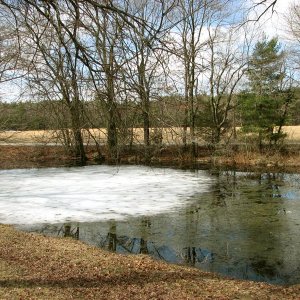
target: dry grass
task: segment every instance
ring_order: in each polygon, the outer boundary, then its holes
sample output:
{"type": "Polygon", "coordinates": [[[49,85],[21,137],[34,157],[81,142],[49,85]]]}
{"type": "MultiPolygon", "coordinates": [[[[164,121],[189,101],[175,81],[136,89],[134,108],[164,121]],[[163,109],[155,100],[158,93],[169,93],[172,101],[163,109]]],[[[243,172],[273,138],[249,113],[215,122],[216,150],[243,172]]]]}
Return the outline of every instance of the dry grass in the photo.
{"type": "Polygon", "coordinates": [[[55,167],[64,166],[70,164],[71,157],[66,154],[64,148],[60,146],[51,147],[43,146],[34,146],[12,145],[0,145],[0,169],[26,168],[41,167],[55,167]]]}
{"type": "MultiPolygon", "coordinates": [[[[19,143],[23,144],[32,143],[40,143],[44,144],[55,143],[61,144],[63,140],[63,136],[60,130],[37,130],[35,131],[4,131],[0,132],[0,142],[13,143],[19,143]]],[[[183,128],[164,128],[158,133],[155,129],[151,129],[151,134],[153,138],[156,134],[161,134],[164,142],[168,144],[180,144],[183,132],[183,128]]],[[[96,129],[82,130],[85,143],[93,143],[93,136],[99,143],[106,143],[107,139],[107,131],[104,127],[100,129],[96,129]]],[[[128,143],[132,136],[134,144],[141,144],[143,140],[143,128],[135,128],[131,130],[124,130],[120,132],[120,136],[121,142],[128,143]]]]}
{"type": "Polygon", "coordinates": [[[143,255],[135,256],[123,256],[101,250],[71,239],[53,238],[16,231],[12,227],[0,225],[0,299],[245,299],[300,299],[300,286],[282,287],[261,283],[223,278],[216,275],[191,268],[172,265],[157,261],[143,255]]]}
{"type": "MultiPolygon", "coordinates": [[[[63,140],[63,136],[60,130],[38,130],[34,131],[4,131],[0,132],[0,142],[10,143],[31,144],[29,143],[52,144],[61,144],[63,140]]],[[[153,139],[158,136],[162,136],[162,143],[169,145],[180,145],[182,142],[183,128],[179,127],[171,127],[173,128],[151,129],[151,135],[153,139]]],[[[131,137],[133,139],[133,143],[140,144],[143,142],[143,128],[135,128],[131,130],[129,129],[120,132],[120,142],[125,144],[130,142],[131,137]]],[[[106,143],[107,139],[107,132],[105,128],[97,129],[82,130],[85,143],[93,143],[93,137],[100,143],[106,143]]],[[[300,126],[283,126],[283,132],[287,134],[287,142],[300,142],[300,126]]],[[[198,143],[202,144],[204,141],[200,136],[196,139],[198,143]]],[[[187,133],[189,134],[189,129],[187,133]]]]}
{"type": "MultiPolygon", "coordinates": [[[[0,132],[0,142],[25,144],[30,143],[36,143],[47,144],[52,143],[57,144],[61,144],[63,140],[63,137],[60,131],[52,130],[38,130],[36,131],[8,131],[0,132]]],[[[83,130],[84,143],[93,143],[93,136],[99,143],[106,143],[107,139],[107,130],[103,128],[101,129],[97,129],[83,130]]],[[[181,144],[181,139],[182,133],[180,128],[173,128],[167,129],[166,127],[162,132],[163,141],[168,144],[181,144]]],[[[135,144],[141,144],[143,141],[143,128],[135,128],[132,133],[128,130],[120,133],[121,142],[126,143],[130,142],[131,135],[135,144]]],[[[152,130],[152,135],[154,135],[154,130],[152,130]]]]}
{"type": "MultiPolygon", "coordinates": [[[[283,172],[300,173],[300,155],[299,151],[290,151],[286,153],[282,153],[279,151],[274,151],[276,152],[269,151],[263,154],[256,151],[251,150],[247,151],[245,149],[241,151],[229,151],[225,149],[221,154],[213,155],[208,159],[211,166],[223,168],[233,168],[237,170],[243,171],[254,172],[283,172]]],[[[197,160],[201,162],[202,158],[201,157],[197,160]]]]}
{"type": "Polygon", "coordinates": [[[300,126],[286,126],[284,127],[283,128],[283,132],[287,134],[287,140],[292,141],[300,142],[300,126]]]}

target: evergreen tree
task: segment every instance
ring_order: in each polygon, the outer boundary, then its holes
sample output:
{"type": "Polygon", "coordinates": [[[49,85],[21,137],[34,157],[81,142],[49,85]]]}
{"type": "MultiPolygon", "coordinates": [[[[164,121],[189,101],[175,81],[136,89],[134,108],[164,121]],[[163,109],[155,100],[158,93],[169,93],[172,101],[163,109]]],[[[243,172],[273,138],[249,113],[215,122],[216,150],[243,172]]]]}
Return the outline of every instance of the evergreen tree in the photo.
{"type": "Polygon", "coordinates": [[[256,43],[253,53],[249,62],[248,76],[250,84],[250,90],[259,96],[270,95],[279,91],[282,81],[285,76],[283,69],[283,63],[284,53],[280,49],[280,45],[277,38],[273,38],[269,40],[264,36],[263,40],[256,43]]]}
{"type": "Polygon", "coordinates": [[[286,75],[284,69],[284,53],[281,48],[277,38],[273,38],[269,40],[264,36],[263,40],[256,43],[254,50],[250,59],[247,75],[249,82],[249,89],[240,96],[240,106],[244,132],[254,132],[258,133],[258,140],[260,149],[262,149],[264,140],[267,141],[269,145],[274,144],[283,137],[281,128],[285,122],[287,109],[290,98],[289,93],[283,89],[283,82],[286,75]]]}

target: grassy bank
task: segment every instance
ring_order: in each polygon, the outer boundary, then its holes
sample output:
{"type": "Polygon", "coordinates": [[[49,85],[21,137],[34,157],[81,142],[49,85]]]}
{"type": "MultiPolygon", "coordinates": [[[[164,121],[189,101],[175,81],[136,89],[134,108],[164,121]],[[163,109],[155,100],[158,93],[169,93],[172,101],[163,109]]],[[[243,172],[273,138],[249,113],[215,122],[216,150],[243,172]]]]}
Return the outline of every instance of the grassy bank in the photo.
{"type": "MultiPolygon", "coordinates": [[[[234,169],[244,171],[273,172],[300,172],[300,150],[298,146],[291,148],[287,151],[267,152],[262,154],[256,151],[249,151],[246,149],[234,150],[231,148],[222,148],[215,150],[210,149],[204,146],[197,148],[197,157],[191,160],[189,150],[173,146],[153,147],[150,161],[145,162],[145,152],[143,146],[134,146],[131,148],[126,148],[120,149],[120,156],[117,164],[143,164],[147,163],[152,165],[163,166],[188,167],[222,169],[234,169]]],[[[66,154],[65,150],[62,146],[30,145],[0,145],[0,169],[29,168],[70,166],[74,164],[72,156],[66,154]]],[[[96,164],[95,158],[97,154],[94,146],[90,146],[85,150],[88,157],[88,164],[96,164]]],[[[103,163],[117,163],[107,159],[103,163]]],[[[104,156],[106,156],[106,150],[104,146],[102,149],[104,156]]]]}
{"type": "Polygon", "coordinates": [[[172,265],[156,261],[144,255],[132,256],[124,256],[111,253],[84,244],[79,241],[63,238],[53,238],[35,234],[20,232],[9,226],[0,225],[0,299],[246,299],[300,299],[300,285],[288,287],[277,286],[261,283],[223,278],[214,274],[191,268],[172,265]]]}

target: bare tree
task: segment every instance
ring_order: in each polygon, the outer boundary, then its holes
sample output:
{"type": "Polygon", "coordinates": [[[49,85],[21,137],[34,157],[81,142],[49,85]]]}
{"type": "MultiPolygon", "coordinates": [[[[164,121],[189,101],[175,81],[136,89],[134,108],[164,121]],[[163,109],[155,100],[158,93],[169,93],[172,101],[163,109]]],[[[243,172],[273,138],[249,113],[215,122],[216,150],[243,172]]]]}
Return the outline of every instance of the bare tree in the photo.
{"type": "Polygon", "coordinates": [[[102,9],[96,4],[86,4],[82,7],[83,15],[81,19],[81,26],[86,37],[87,43],[80,46],[84,55],[88,58],[84,62],[88,73],[90,85],[94,92],[94,96],[96,100],[102,103],[102,108],[104,108],[106,113],[107,131],[107,137],[109,153],[112,159],[118,159],[118,128],[120,116],[119,117],[118,106],[121,100],[121,92],[122,86],[120,78],[120,70],[123,63],[123,58],[120,52],[120,38],[124,25],[124,20],[115,16],[110,15],[107,11],[102,9]]]}
{"type": "Polygon", "coordinates": [[[34,6],[28,5],[26,2],[14,8],[16,17],[18,16],[20,24],[19,26],[20,36],[23,45],[26,46],[32,67],[28,79],[29,85],[33,92],[42,91],[46,97],[51,100],[62,100],[69,113],[70,117],[72,137],[71,141],[74,157],[77,163],[84,164],[86,160],[85,150],[83,144],[82,129],[83,125],[82,120],[83,109],[81,93],[81,85],[83,78],[83,67],[79,55],[79,50],[68,36],[61,24],[61,19],[64,14],[66,26],[71,31],[76,39],[79,34],[78,14],[75,8],[75,14],[73,19],[69,13],[70,9],[66,4],[62,3],[59,7],[46,5],[38,9],[34,6]],[[43,14],[42,14],[38,11],[43,8],[43,14]],[[47,19],[43,16],[47,14],[47,19]]]}
{"type": "Polygon", "coordinates": [[[300,6],[295,3],[290,6],[288,13],[285,17],[285,18],[287,25],[286,30],[288,39],[290,40],[291,56],[294,67],[298,72],[300,69],[300,61],[299,57],[300,53],[300,6]]]}
{"type": "Polygon", "coordinates": [[[242,1],[243,10],[247,16],[247,18],[241,22],[241,26],[245,25],[244,24],[249,22],[254,23],[258,22],[264,17],[272,16],[275,13],[277,13],[276,9],[276,5],[278,1],[279,0],[252,0],[248,1],[242,1]]]}
{"type": "Polygon", "coordinates": [[[262,0],[258,1],[254,1],[253,5],[251,8],[251,9],[255,9],[258,8],[263,10],[259,12],[254,20],[257,21],[259,21],[267,12],[271,10],[273,15],[275,10],[276,4],[278,0],[262,0]]]}
{"type": "MultiPolygon", "coordinates": [[[[165,52],[169,52],[180,61],[182,69],[181,85],[184,97],[178,97],[184,105],[183,140],[184,145],[191,144],[191,155],[196,156],[196,120],[199,109],[199,95],[205,92],[209,94],[212,120],[214,129],[213,142],[218,142],[222,131],[228,119],[228,115],[233,106],[232,101],[234,92],[244,72],[245,56],[236,47],[239,36],[228,24],[233,16],[223,13],[230,10],[231,0],[203,0],[199,1],[173,0],[132,1],[126,0],[97,1],[65,0],[60,1],[8,0],[0,0],[3,17],[6,12],[12,13],[16,23],[15,29],[18,43],[24,47],[24,54],[29,62],[27,70],[29,87],[45,99],[62,101],[62,128],[67,128],[69,119],[72,137],[70,143],[76,159],[82,163],[86,161],[82,132],[89,117],[84,109],[84,100],[96,99],[105,113],[99,113],[99,118],[105,118],[107,131],[107,142],[111,158],[118,159],[120,127],[122,127],[120,108],[122,103],[132,97],[140,104],[144,135],[144,143],[146,148],[151,145],[150,129],[154,119],[151,110],[152,101],[161,82],[167,79],[165,52]],[[168,33],[173,26],[175,28],[171,34],[168,33]],[[172,41],[166,40],[167,33],[172,41]],[[191,133],[188,140],[188,128],[191,133]]],[[[16,70],[12,57],[7,51],[6,57],[0,54],[0,81],[16,70]]],[[[277,1],[262,0],[253,3],[252,8],[265,7],[264,14],[269,8],[273,10],[277,1]]],[[[6,23],[0,37],[0,50],[9,44],[6,32],[8,27],[6,23]]],[[[65,140],[70,144],[68,136],[65,140]]]]}
{"type": "Polygon", "coordinates": [[[207,53],[209,53],[208,62],[209,66],[208,68],[209,98],[211,115],[212,141],[213,145],[219,143],[222,133],[223,132],[227,131],[229,112],[234,109],[235,103],[233,103],[235,95],[234,93],[247,68],[249,51],[251,44],[251,40],[249,32],[245,27],[238,31],[234,28],[230,28],[224,29],[220,24],[213,27],[209,27],[209,40],[207,53]],[[238,41],[242,39],[242,42],[238,41]]]}
{"type": "Polygon", "coordinates": [[[223,13],[229,1],[207,0],[201,1],[179,1],[179,8],[178,12],[182,15],[182,19],[177,26],[179,34],[177,49],[177,55],[183,64],[184,72],[184,93],[185,115],[183,141],[184,145],[187,145],[187,128],[190,129],[191,152],[192,156],[195,156],[196,143],[195,130],[195,124],[196,116],[198,111],[197,96],[200,92],[200,80],[207,71],[207,66],[205,62],[207,55],[207,45],[212,43],[210,38],[209,40],[208,33],[209,27],[215,27],[214,21],[217,25],[226,18],[223,13]]]}
{"type": "Polygon", "coordinates": [[[171,26],[167,15],[171,13],[174,6],[174,1],[141,1],[132,3],[129,7],[130,13],[136,16],[140,20],[146,24],[151,24],[151,28],[143,27],[138,30],[128,27],[124,34],[123,43],[123,49],[126,59],[123,71],[125,76],[124,79],[128,85],[132,93],[138,97],[142,113],[144,138],[144,143],[146,151],[145,155],[149,158],[149,148],[151,141],[150,137],[151,117],[151,101],[158,92],[159,81],[164,81],[165,53],[165,49],[162,49],[164,44],[164,39],[171,26]]]}
{"type": "Polygon", "coordinates": [[[20,72],[20,63],[21,55],[19,47],[19,42],[17,36],[17,29],[13,15],[7,7],[1,7],[0,14],[0,83],[6,82],[21,76],[20,72]]]}
{"type": "Polygon", "coordinates": [[[184,100],[185,120],[183,125],[184,129],[183,140],[183,144],[187,146],[187,128],[190,127],[190,136],[192,144],[192,154],[195,155],[195,135],[194,131],[195,127],[195,97],[198,92],[198,75],[203,71],[201,63],[203,48],[206,42],[202,37],[204,29],[209,13],[210,7],[215,1],[211,0],[205,1],[179,1],[179,7],[178,12],[182,17],[181,21],[178,24],[179,38],[177,47],[178,51],[177,54],[183,65],[184,71],[184,100]]]}

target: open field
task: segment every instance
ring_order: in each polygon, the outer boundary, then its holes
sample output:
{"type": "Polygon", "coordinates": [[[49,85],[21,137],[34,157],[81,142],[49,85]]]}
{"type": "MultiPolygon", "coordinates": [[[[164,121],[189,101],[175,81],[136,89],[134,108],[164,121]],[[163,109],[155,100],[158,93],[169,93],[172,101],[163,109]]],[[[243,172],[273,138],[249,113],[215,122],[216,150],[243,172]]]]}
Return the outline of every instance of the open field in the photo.
{"type": "MultiPolygon", "coordinates": [[[[63,132],[59,130],[39,130],[37,131],[0,131],[0,143],[12,143],[29,144],[33,143],[44,144],[62,144],[64,140],[68,135],[68,129],[63,132]]],[[[152,139],[167,145],[180,145],[182,140],[183,132],[183,128],[177,127],[169,128],[151,129],[151,135],[152,139]]],[[[133,129],[122,130],[119,135],[120,143],[127,144],[131,142],[134,144],[143,144],[143,128],[135,128],[133,129]]],[[[106,129],[103,128],[99,129],[95,129],[83,130],[84,140],[86,144],[94,144],[95,140],[101,144],[105,144],[107,139],[107,133],[106,129]]],[[[287,134],[286,141],[290,143],[300,143],[300,126],[283,126],[283,132],[287,134]]],[[[200,137],[196,138],[196,140],[199,144],[203,144],[204,140],[200,137]]],[[[189,138],[189,129],[187,132],[189,138]]]]}
{"type": "MultiPolygon", "coordinates": [[[[0,132],[0,142],[5,143],[17,143],[24,144],[28,143],[51,144],[60,144],[64,141],[64,137],[68,134],[68,130],[64,130],[64,132],[57,130],[39,130],[37,131],[4,131],[0,132]]],[[[151,136],[153,137],[156,135],[162,135],[163,142],[167,144],[179,144],[183,133],[183,128],[163,128],[158,132],[154,129],[151,130],[151,136]]],[[[101,144],[106,143],[107,139],[107,131],[104,127],[99,129],[82,130],[84,138],[84,142],[87,144],[91,143],[92,144],[94,143],[94,139],[101,144]]],[[[120,142],[128,143],[132,140],[133,144],[141,144],[143,140],[143,128],[135,128],[131,130],[129,129],[122,130],[119,135],[120,142]]]]}
{"type": "MultiPolygon", "coordinates": [[[[32,131],[0,131],[0,143],[16,143],[25,144],[29,143],[48,144],[60,144],[64,141],[64,137],[68,134],[68,130],[64,130],[63,132],[59,130],[42,130],[32,131]]],[[[151,129],[151,138],[154,139],[157,137],[164,143],[173,145],[176,144],[181,144],[183,133],[183,128],[173,127],[174,128],[151,129]]],[[[143,144],[143,128],[134,128],[132,129],[124,129],[119,132],[119,139],[121,143],[127,144],[131,142],[134,144],[143,144]]],[[[94,139],[101,144],[105,144],[107,140],[107,131],[105,128],[95,129],[82,130],[85,144],[94,143],[94,139]]],[[[203,140],[199,139],[198,142],[203,142],[203,140]]],[[[187,132],[189,135],[189,130],[187,132]]]]}
{"type": "Polygon", "coordinates": [[[287,140],[289,141],[293,141],[300,142],[300,126],[286,126],[283,128],[283,132],[287,134],[287,140]]]}

